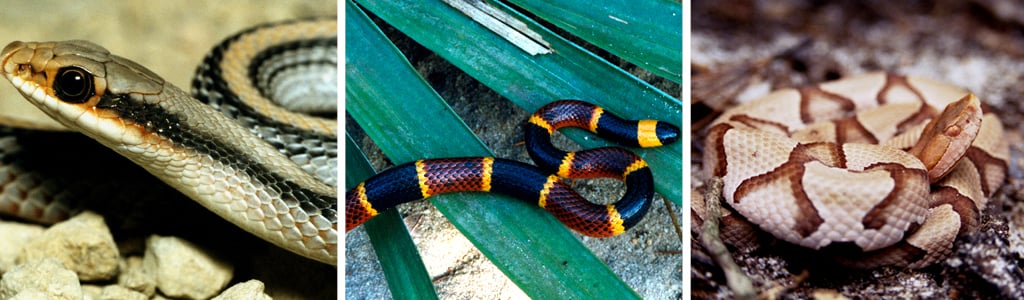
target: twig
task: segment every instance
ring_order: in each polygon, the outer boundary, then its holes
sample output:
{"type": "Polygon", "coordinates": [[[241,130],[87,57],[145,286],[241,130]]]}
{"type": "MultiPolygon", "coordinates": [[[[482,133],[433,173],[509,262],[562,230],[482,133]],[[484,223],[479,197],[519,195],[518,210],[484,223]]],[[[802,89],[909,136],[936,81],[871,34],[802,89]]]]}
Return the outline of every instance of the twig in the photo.
{"type": "Polygon", "coordinates": [[[683,235],[682,228],[681,230],[681,225],[672,207],[672,203],[666,198],[662,197],[665,206],[667,210],[674,227],[679,237],[680,241],[682,241],[683,235]]]}
{"type": "Polygon", "coordinates": [[[707,217],[704,220],[700,236],[701,241],[711,257],[718,265],[722,267],[728,285],[735,295],[737,299],[756,299],[756,294],[751,281],[734,261],[731,256],[719,235],[719,230],[721,214],[721,205],[723,182],[721,178],[715,177],[710,180],[708,188],[705,192],[705,201],[707,217]]]}

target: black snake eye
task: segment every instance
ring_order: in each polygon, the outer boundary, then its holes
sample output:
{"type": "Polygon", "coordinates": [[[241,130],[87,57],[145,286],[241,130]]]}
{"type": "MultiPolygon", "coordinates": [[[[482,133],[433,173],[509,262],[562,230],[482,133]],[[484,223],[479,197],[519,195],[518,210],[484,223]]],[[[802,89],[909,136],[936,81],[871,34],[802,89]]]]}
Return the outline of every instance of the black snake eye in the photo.
{"type": "Polygon", "coordinates": [[[59,69],[56,76],[53,87],[56,96],[63,101],[71,103],[85,103],[90,97],[94,95],[93,78],[91,74],[79,67],[71,66],[59,69]]]}

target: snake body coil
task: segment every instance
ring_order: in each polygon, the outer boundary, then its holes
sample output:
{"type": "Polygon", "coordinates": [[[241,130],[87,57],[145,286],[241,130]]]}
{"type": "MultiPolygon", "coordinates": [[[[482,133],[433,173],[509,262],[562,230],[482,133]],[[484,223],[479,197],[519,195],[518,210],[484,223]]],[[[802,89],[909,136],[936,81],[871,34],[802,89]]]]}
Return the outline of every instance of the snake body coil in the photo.
{"type": "Polygon", "coordinates": [[[647,212],[654,191],[652,175],[644,160],[628,150],[608,147],[574,152],[565,152],[557,149],[550,142],[550,135],[561,127],[576,127],[586,129],[603,137],[631,146],[655,147],[675,141],[679,135],[679,130],[670,124],[651,120],[627,121],[605,112],[601,108],[585,102],[572,100],[561,100],[545,105],[530,117],[526,130],[526,142],[529,155],[541,168],[516,161],[487,157],[450,158],[421,160],[396,166],[372,177],[346,193],[346,231],[354,229],[382,211],[400,204],[443,193],[471,191],[500,193],[537,204],[551,213],[568,227],[588,236],[608,237],[620,234],[639,222],[647,212]],[[627,190],[618,202],[607,205],[598,205],[587,201],[559,178],[617,178],[626,182],[627,190]]]}
{"type": "MultiPolygon", "coordinates": [[[[723,178],[723,202],[738,213],[723,218],[723,235],[739,237],[733,245],[750,245],[752,234],[747,233],[755,226],[781,240],[827,253],[850,266],[867,268],[888,265],[924,267],[948,257],[953,251],[953,240],[977,226],[985,204],[1003,182],[1007,171],[1008,148],[1000,120],[995,114],[983,110],[979,99],[966,91],[951,85],[924,78],[881,73],[871,73],[808,87],[778,90],[754,101],[730,109],[711,124],[705,144],[704,163],[706,175],[723,178]]],[[[701,205],[694,203],[696,225],[702,218],[701,205]]]]}
{"type": "Polygon", "coordinates": [[[41,42],[13,42],[2,50],[2,72],[29,101],[66,127],[83,133],[134,162],[179,191],[230,222],[280,247],[328,264],[337,264],[336,129],[336,21],[330,19],[288,22],[256,27],[229,38],[211,52],[200,67],[194,83],[194,98],[139,64],[109,53],[106,49],[87,41],[41,42]],[[333,118],[323,118],[304,114],[318,112],[333,118]],[[305,104],[309,99],[320,100],[320,104],[305,104]]]}

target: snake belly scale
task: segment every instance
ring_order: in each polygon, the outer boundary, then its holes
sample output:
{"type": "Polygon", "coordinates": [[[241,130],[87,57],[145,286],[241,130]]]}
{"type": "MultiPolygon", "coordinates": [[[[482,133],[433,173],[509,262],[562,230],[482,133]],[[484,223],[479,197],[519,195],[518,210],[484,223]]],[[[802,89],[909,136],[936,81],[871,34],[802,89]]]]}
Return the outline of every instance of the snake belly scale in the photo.
{"type": "Polygon", "coordinates": [[[210,53],[199,68],[193,84],[194,98],[142,66],[87,41],[41,42],[13,42],[2,50],[2,72],[29,101],[63,125],[88,136],[132,161],[226,220],[282,248],[324,263],[337,264],[336,119],[336,21],[324,19],[286,22],[255,27],[225,40],[210,53]],[[305,104],[310,98],[321,103],[305,104]]]}
{"type": "MultiPolygon", "coordinates": [[[[955,238],[976,227],[986,203],[1001,185],[1006,175],[1009,152],[1000,120],[995,114],[983,110],[977,97],[955,86],[924,78],[881,73],[870,73],[808,87],[779,90],[726,111],[712,123],[705,141],[704,170],[706,175],[723,178],[723,200],[735,213],[723,225],[736,224],[721,230],[739,238],[732,244],[749,246],[753,235],[742,232],[750,228],[759,228],[784,241],[824,252],[849,266],[867,268],[890,265],[918,268],[933,264],[951,255],[955,238]]],[[[694,216],[700,218],[700,205],[694,204],[694,216]]]]}
{"type": "Polygon", "coordinates": [[[555,148],[550,141],[552,132],[564,127],[579,127],[626,146],[641,147],[657,147],[677,140],[680,133],[678,128],[668,123],[652,120],[628,121],[606,112],[600,107],[580,100],[558,100],[541,107],[528,119],[525,136],[527,151],[538,167],[516,161],[490,157],[471,157],[427,159],[402,164],[386,170],[368,179],[346,193],[346,231],[356,228],[384,210],[400,204],[448,192],[492,192],[507,195],[533,203],[548,211],[566,226],[584,235],[595,237],[611,237],[622,233],[638,223],[644,216],[650,206],[654,191],[652,174],[645,161],[634,153],[623,148],[609,147],[567,152],[555,148]],[[562,182],[561,178],[615,178],[625,182],[627,190],[618,202],[606,205],[594,204],[576,193],[569,185],[562,182]]]}

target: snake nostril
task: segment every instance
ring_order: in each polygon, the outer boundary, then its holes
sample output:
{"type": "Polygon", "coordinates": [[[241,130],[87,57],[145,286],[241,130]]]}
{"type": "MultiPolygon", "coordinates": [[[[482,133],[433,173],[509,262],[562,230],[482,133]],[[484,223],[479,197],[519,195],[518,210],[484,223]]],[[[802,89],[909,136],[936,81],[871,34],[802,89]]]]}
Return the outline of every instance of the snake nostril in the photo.
{"type": "Polygon", "coordinates": [[[86,102],[89,98],[95,94],[93,86],[93,79],[92,75],[81,68],[76,66],[70,66],[59,69],[55,78],[53,88],[56,95],[63,101],[71,103],[81,103],[86,102]]]}

